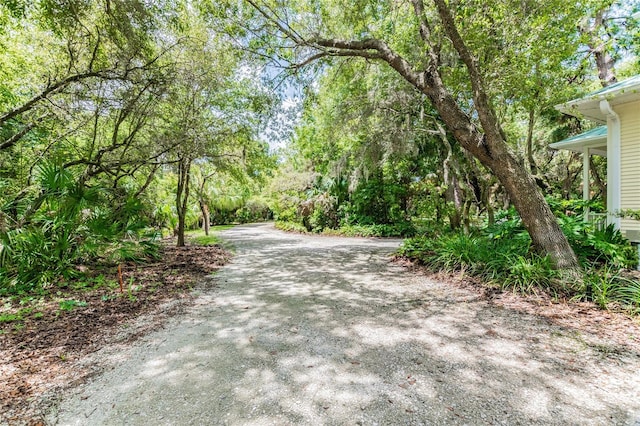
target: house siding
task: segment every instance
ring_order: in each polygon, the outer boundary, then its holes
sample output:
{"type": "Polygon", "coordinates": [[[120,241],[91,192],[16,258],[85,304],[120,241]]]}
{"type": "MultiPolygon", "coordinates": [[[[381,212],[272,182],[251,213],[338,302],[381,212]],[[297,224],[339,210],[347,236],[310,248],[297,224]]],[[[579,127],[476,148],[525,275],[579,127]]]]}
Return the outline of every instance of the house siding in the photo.
{"type": "MultiPolygon", "coordinates": [[[[627,209],[640,210],[640,100],[615,107],[615,109],[620,118],[621,128],[620,154],[621,176],[620,201],[621,209],[627,209]]],[[[622,219],[619,226],[624,233],[628,230],[640,231],[640,221],[628,219],[622,219]]]]}

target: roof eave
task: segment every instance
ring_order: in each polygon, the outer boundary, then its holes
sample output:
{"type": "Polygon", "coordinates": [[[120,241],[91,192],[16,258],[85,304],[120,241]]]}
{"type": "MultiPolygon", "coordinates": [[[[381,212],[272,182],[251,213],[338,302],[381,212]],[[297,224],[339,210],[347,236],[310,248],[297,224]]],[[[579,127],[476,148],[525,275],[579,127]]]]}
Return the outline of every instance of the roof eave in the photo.
{"type": "Polygon", "coordinates": [[[565,114],[580,118],[586,118],[600,124],[606,124],[607,122],[606,116],[600,111],[599,105],[601,100],[606,98],[604,97],[600,98],[590,99],[582,99],[574,100],[561,104],[555,106],[556,109],[565,114]]]}
{"type": "Polygon", "coordinates": [[[613,105],[619,104],[640,99],[640,75],[631,78],[591,93],[579,99],[572,100],[562,104],[556,105],[556,109],[566,114],[580,118],[586,118],[596,122],[604,124],[607,120],[607,116],[600,111],[600,100],[608,100],[613,105]]]}

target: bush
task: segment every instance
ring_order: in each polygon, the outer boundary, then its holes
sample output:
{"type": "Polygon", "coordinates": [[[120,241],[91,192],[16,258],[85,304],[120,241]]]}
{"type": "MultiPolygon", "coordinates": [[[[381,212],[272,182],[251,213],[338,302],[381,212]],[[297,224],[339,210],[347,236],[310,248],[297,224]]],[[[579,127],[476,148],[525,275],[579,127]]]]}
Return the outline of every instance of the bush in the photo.
{"type": "Polygon", "coordinates": [[[597,304],[603,309],[607,309],[613,305],[636,314],[640,312],[640,281],[636,278],[625,276],[623,272],[616,268],[608,266],[600,268],[592,268],[585,273],[582,291],[576,298],[592,301],[597,304]]]}
{"type": "Polygon", "coordinates": [[[409,237],[415,235],[416,231],[412,224],[408,222],[399,222],[401,223],[370,225],[345,225],[335,230],[324,229],[324,233],[334,235],[339,235],[351,237],[409,237]]]}
{"type": "Polygon", "coordinates": [[[273,213],[266,203],[260,200],[250,200],[245,203],[245,205],[234,212],[234,221],[241,223],[250,223],[267,221],[273,218],[273,213]]]}
{"type": "Polygon", "coordinates": [[[98,261],[117,262],[157,255],[159,247],[155,244],[156,232],[147,232],[144,205],[138,200],[117,189],[95,187],[89,188],[78,182],[69,171],[57,165],[44,163],[38,170],[40,191],[39,201],[33,201],[34,208],[31,216],[24,217],[22,226],[0,232],[0,293],[6,294],[24,292],[41,291],[50,285],[63,284],[66,280],[80,275],[78,264],[98,261]]]}
{"type": "Polygon", "coordinates": [[[278,221],[275,222],[275,227],[283,231],[290,232],[306,233],[308,232],[306,228],[302,225],[294,222],[278,221]]]}
{"type": "Polygon", "coordinates": [[[489,283],[494,283],[505,289],[512,289],[519,292],[528,292],[533,291],[537,288],[550,289],[554,288],[557,272],[553,270],[548,257],[541,257],[534,254],[529,254],[529,244],[524,240],[495,239],[485,235],[468,236],[463,234],[456,233],[434,238],[418,237],[406,240],[398,251],[400,255],[417,260],[431,269],[452,272],[461,271],[478,277],[489,283]]]}
{"type": "MultiPolygon", "coordinates": [[[[435,270],[454,271],[464,271],[503,288],[528,293],[539,289],[568,294],[567,286],[563,286],[559,272],[553,269],[549,258],[540,256],[531,250],[531,240],[514,210],[499,213],[496,223],[470,236],[459,234],[445,234],[436,238],[418,237],[405,240],[398,254],[416,260],[435,270]]],[[[595,229],[592,224],[585,222],[580,214],[567,214],[561,212],[558,219],[561,227],[586,270],[581,288],[573,289],[571,295],[579,299],[592,300],[604,308],[614,303],[634,311],[640,311],[640,281],[614,272],[633,266],[637,263],[637,252],[621,234],[611,226],[601,230],[595,229]]]]}
{"type": "MultiPolygon", "coordinates": [[[[582,265],[586,268],[610,265],[622,268],[630,268],[637,265],[637,251],[622,234],[611,225],[602,230],[596,229],[592,223],[585,221],[582,213],[570,209],[562,210],[559,206],[571,206],[575,204],[582,208],[584,202],[578,203],[552,203],[560,226],[582,265]]],[[[510,209],[497,215],[496,223],[485,228],[482,233],[491,238],[512,241],[514,250],[518,247],[530,246],[531,240],[514,209],[510,209]]]]}

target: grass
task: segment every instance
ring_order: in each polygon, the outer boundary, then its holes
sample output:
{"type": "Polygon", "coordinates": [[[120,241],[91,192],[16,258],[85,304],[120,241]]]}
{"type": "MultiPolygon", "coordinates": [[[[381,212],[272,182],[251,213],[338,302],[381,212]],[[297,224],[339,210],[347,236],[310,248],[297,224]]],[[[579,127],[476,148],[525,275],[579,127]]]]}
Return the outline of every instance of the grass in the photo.
{"type": "Polygon", "coordinates": [[[320,233],[324,235],[351,237],[403,237],[410,236],[415,234],[415,230],[411,224],[407,223],[368,225],[345,225],[337,229],[325,228],[320,232],[319,230],[309,231],[301,224],[294,222],[276,221],[275,228],[288,232],[294,232],[308,234],[315,234],[320,233]]]}
{"type": "Polygon", "coordinates": [[[215,233],[232,228],[235,225],[217,225],[211,227],[209,235],[205,235],[204,231],[200,229],[196,230],[187,231],[185,234],[186,238],[191,242],[198,245],[208,246],[213,245],[217,245],[222,243],[222,240],[215,233]]]}
{"type": "Polygon", "coordinates": [[[294,222],[282,221],[276,221],[275,223],[275,227],[280,230],[288,232],[309,233],[306,228],[302,225],[294,222]]]}

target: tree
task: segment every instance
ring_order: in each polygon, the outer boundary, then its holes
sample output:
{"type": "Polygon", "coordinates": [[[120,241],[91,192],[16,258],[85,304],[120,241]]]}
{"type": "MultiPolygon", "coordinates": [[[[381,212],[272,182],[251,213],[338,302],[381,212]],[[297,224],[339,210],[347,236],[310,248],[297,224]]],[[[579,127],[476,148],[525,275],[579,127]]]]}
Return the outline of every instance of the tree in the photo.
{"type": "Polygon", "coordinates": [[[419,200],[428,198],[440,205],[435,209],[430,209],[431,214],[445,211],[452,229],[469,225],[469,214],[475,204],[479,210],[485,210],[482,197],[476,197],[488,184],[449,134],[424,96],[405,81],[398,78],[393,70],[372,65],[359,61],[350,61],[326,69],[324,75],[316,81],[316,88],[305,100],[301,119],[291,145],[299,157],[307,158],[309,164],[305,166],[322,175],[315,186],[317,193],[309,196],[314,198],[326,192],[335,197],[338,219],[345,224],[395,223],[404,222],[415,212],[414,206],[425,204],[419,200]],[[434,194],[419,193],[411,190],[411,182],[431,181],[440,189],[434,194]]]}
{"type": "Polygon", "coordinates": [[[617,82],[616,69],[616,63],[627,56],[637,56],[640,45],[639,41],[640,33],[640,6],[635,2],[621,2],[613,0],[593,0],[587,4],[591,7],[578,25],[583,41],[588,47],[586,59],[593,59],[600,84],[604,87],[617,82]]]}
{"type": "MultiPolygon", "coordinates": [[[[261,87],[241,75],[241,67],[248,66],[222,35],[207,28],[201,16],[188,6],[181,11],[181,21],[177,32],[183,40],[175,49],[174,79],[161,107],[161,117],[157,139],[167,148],[166,163],[174,165],[177,178],[175,197],[175,207],[178,218],[176,233],[178,247],[185,246],[186,217],[190,204],[192,178],[194,167],[208,168],[242,180],[265,154],[264,146],[255,140],[263,115],[267,115],[270,108],[270,97],[265,94],[261,87]]],[[[208,178],[204,178],[196,191],[206,230],[210,201],[204,192],[208,178]]]]}
{"type": "MultiPolygon", "coordinates": [[[[305,33],[303,24],[288,24],[296,14],[256,0],[246,0],[269,23],[296,46],[303,57],[294,58],[298,67],[326,57],[360,57],[368,60],[384,62],[415,87],[427,96],[443,121],[459,143],[495,175],[502,184],[520,215],[535,247],[542,252],[548,254],[557,268],[574,269],[578,267],[577,259],[531,174],[513,152],[509,145],[493,105],[485,74],[477,57],[482,51],[474,52],[459,30],[460,22],[464,22],[473,5],[459,4],[457,8],[443,0],[433,0],[434,10],[426,10],[422,0],[412,0],[413,22],[408,30],[406,21],[397,24],[418,37],[420,49],[413,48],[409,55],[400,54],[391,41],[378,37],[372,37],[369,33],[385,33],[384,28],[378,31],[370,31],[377,24],[365,21],[359,32],[365,36],[350,39],[326,36],[326,30],[318,28],[316,32],[305,33]],[[462,99],[453,95],[446,82],[450,60],[463,62],[470,89],[470,97],[462,99]]],[[[374,14],[388,13],[388,8],[380,4],[372,4],[369,9],[374,14]]],[[[342,26],[343,33],[351,35],[353,31],[345,30],[342,26]]],[[[517,2],[507,2],[515,8],[517,2]]],[[[404,12],[396,10],[396,17],[404,12]]],[[[382,20],[391,25],[392,21],[382,20]]]]}

